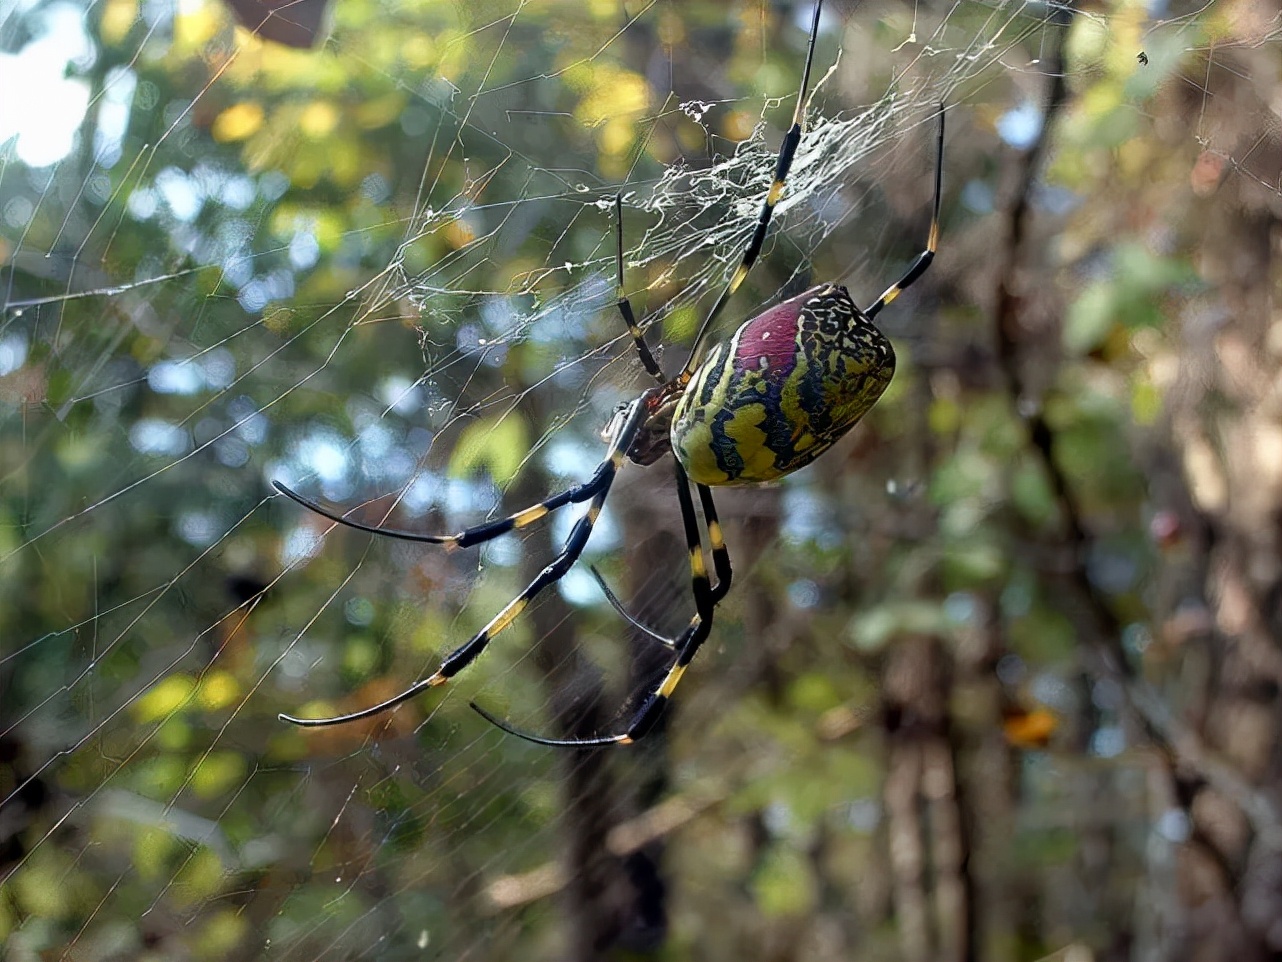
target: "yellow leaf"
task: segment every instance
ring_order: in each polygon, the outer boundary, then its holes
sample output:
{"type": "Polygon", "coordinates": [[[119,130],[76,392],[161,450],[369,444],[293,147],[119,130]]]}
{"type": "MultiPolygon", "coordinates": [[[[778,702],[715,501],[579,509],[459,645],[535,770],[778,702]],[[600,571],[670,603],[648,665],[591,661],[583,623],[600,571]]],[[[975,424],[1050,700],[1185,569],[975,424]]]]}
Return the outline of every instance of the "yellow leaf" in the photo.
{"type": "Polygon", "coordinates": [[[475,231],[462,219],[456,219],[447,223],[444,227],[442,233],[449,244],[456,249],[464,248],[475,239],[475,231]]]}
{"type": "Polygon", "coordinates": [[[1133,415],[1137,424],[1143,426],[1151,426],[1156,423],[1163,409],[1164,396],[1161,390],[1149,380],[1138,380],[1133,384],[1131,398],[1133,415]]]}
{"type": "Polygon", "coordinates": [[[304,135],[314,140],[323,139],[333,131],[338,123],[340,115],[338,109],[331,103],[327,101],[312,101],[302,112],[298,119],[299,128],[304,135]]]}
{"type": "Polygon", "coordinates": [[[144,722],[159,720],[168,716],[186,705],[195,691],[195,683],[190,676],[183,674],[176,674],[163,679],[151,688],[134,703],[131,709],[138,720],[144,722]]]}
{"type": "Polygon", "coordinates": [[[585,126],[593,127],[612,119],[634,119],[649,108],[650,93],[648,84],[642,75],[603,64],[594,70],[583,84],[585,95],[575,111],[575,115],[585,126]]]}
{"type": "Polygon", "coordinates": [[[138,7],[137,0],[110,0],[104,8],[99,25],[99,33],[105,43],[112,45],[122,42],[138,18],[138,7]]]}
{"type": "Polygon", "coordinates": [[[633,141],[634,125],[623,118],[615,118],[605,122],[598,137],[598,141],[603,152],[613,157],[625,154],[630,148],[633,141]]]}
{"type": "Polygon", "coordinates": [[[209,43],[223,26],[224,22],[221,7],[212,2],[189,5],[184,5],[174,19],[173,35],[175,47],[182,53],[199,51],[209,43]]]}
{"type": "Polygon", "coordinates": [[[229,791],[242,782],[246,771],[246,761],[239,753],[227,751],[209,753],[202,758],[191,774],[190,787],[194,794],[203,798],[215,798],[229,791]]]}
{"type": "Polygon", "coordinates": [[[159,826],[145,828],[140,831],[134,843],[132,853],[132,868],[145,880],[155,880],[165,877],[169,871],[170,859],[180,850],[177,842],[171,833],[159,826]]]}
{"type": "Polygon", "coordinates": [[[228,909],[217,913],[208,918],[194,940],[199,956],[208,959],[225,959],[232,956],[237,948],[248,939],[251,922],[235,909],[228,909]]]}
{"type": "Polygon", "coordinates": [[[408,66],[416,68],[425,68],[433,65],[437,57],[437,47],[431,38],[422,33],[410,32],[403,39],[401,45],[401,57],[408,66]]]}
{"type": "Polygon", "coordinates": [[[196,848],[182,863],[175,875],[173,883],[169,890],[171,896],[180,906],[192,906],[205,902],[222,889],[226,876],[226,871],[218,855],[208,847],[202,845],[196,848]]]}
{"type": "Polygon", "coordinates": [[[405,97],[399,90],[391,94],[364,102],[356,109],[355,116],[358,124],[367,129],[377,129],[388,125],[398,120],[405,108],[405,97]]]}
{"type": "Polygon", "coordinates": [[[218,670],[209,673],[201,680],[198,693],[199,702],[204,709],[217,710],[232,704],[240,695],[240,684],[230,672],[218,670]]]}
{"type": "Polygon", "coordinates": [[[748,139],[752,135],[755,124],[755,116],[747,111],[736,110],[729,113],[722,122],[722,132],[724,136],[733,141],[740,141],[748,139]]]}
{"type": "Polygon", "coordinates": [[[242,102],[226,109],[214,120],[211,130],[212,135],[216,141],[227,143],[244,140],[254,134],[262,127],[265,118],[262,106],[254,102],[242,102]]]}

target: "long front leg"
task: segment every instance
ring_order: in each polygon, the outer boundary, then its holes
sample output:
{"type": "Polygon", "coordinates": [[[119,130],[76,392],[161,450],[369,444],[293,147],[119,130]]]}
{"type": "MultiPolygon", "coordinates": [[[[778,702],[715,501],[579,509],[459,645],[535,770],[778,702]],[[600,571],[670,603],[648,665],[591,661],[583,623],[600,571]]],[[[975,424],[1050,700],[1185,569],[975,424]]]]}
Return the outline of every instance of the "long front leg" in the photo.
{"type": "Polygon", "coordinates": [[[795,155],[802,138],[808,91],[821,15],[822,0],[817,0],[813,14],[807,55],[797,96],[792,123],[781,144],[771,185],[763,201],[754,230],[738,266],[700,326],[692,344],[689,356],[677,379],[687,384],[702,359],[704,344],[714,323],[730,298],[738,289],[753,267],[762,249],[775,208],[782,197],[795,155]]]}
{"type": "Polygon", "coordinates": [[[272,482],[275,489],[309,510],[333,522],[367,533],[413,542],[444,545],[447,549],[463,548],[489,541],[513,530],[524,528],[567,504],[583,502],[595,496],[611,482],[615,470],[608,459],[599,465],[591,479],[504,518],[472,527],[454,534],[428,534],[364,523],[336,512],[296,492],[279,481],[272,482]]]}
{"type": "Polygon", "coordinates": [[[906,289],[926,272],[933,261],[938,246],[942,185],[942,173],[945,125],[945,112],[942,103],[939,108],[939,122],[937,138],[933,209],[926,247],[919,255],[902,278],[890,287],[864,312],[869,319],[874,318],[885,306],[893,301],[906,289]]]}
{"type": "Polygon", "coordinates": [[[616,287],[617,307],[632,338],[642,364],[646,371],[662,385],[665,381],[662,371],[650,350],[634,314],[630,301],[625,292],[624,281],[624,254],[621,194],[615,194],[615,202],[617,235],[616,260],[617,283],[616,287]]]}

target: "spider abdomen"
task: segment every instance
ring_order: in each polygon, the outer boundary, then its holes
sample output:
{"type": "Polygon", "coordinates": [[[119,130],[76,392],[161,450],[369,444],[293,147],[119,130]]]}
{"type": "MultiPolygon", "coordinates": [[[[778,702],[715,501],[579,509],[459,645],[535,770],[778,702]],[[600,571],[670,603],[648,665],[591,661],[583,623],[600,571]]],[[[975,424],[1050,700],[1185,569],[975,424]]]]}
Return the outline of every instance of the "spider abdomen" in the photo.
{"type": "Polygon", "coordinates": [[[877,401],[893,377],[896,357],[889,341],[857,306],[844,287],[824,283],[745,322],[732,337],[711,349],[676,403],[671,426],[671,447],[693,482],[709,485],[747,484],[777,479],[810,463],[844,435],[877,401]]]}

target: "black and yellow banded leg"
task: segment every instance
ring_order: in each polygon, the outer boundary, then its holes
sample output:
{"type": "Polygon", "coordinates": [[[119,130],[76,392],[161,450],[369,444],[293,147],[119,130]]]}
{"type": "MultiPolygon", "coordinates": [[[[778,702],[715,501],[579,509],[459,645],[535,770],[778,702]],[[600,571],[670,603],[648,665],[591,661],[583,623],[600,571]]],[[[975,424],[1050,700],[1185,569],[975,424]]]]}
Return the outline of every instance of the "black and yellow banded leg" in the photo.
{"type": "MultiPolygon", "coordinates": [[[[687,477],[679,462],[674,459],[684,527],[686,533],[693,588],[697,611],[680,638],[675,641],[676,659],[657,686],[651,691],[634,714],[625,731],[618,734],[589,738],[553,739],[521,731],[474,703],[471,707],[493,724],[508,733],[535,743],[555,747],[588,748],[630,744],[640,739],[654,727],[672,694],[698,650],[710,634],[716,605],[716,593],[710,585],[706,571],[696,515],[687,477]]],[[[722,542],[721,549],[726,567],[728,587],[728,557],[722,542]]]]}
{"type": "Polygon", "coordinates": [[[361,720],[389,710],[432,688],[442,685],[473,662],[496,636],[512,624],[539,593],[564,577],[583,552],[609,492],[610,487],[645,416],[645,405],[638,398],[620,421],[606,458],[595,475],[603,477],[584,514],[574,525],[559,554],[510,602],[479,632],[444,658],[437,670],[400,693],[374,706],[344,715],[315,719],[305,719],[285,714],[279,714],[280,720],[304,727],[323,727],[361,720]]]}
{"type": "Polygon", "coordinates": [[[713,499],[711,489],[705,485],[696,485],[700,498],[701,506],[708,533],[711,553],[717,580],[712,587],[712,596],[714,605],[720,602],[729,592],[732,579],[732,567],[713,499]]]}
{"type": "Polygon", "coordinates": [[[820,20],[822,0],[817,0],[814,11],[807,54],[791,126],[783,138],[771,185],[763,202],[753,234],[734,273],[701,325],[695,338],[688,359],[678,379],[687,383],[701,361],[702,347],[708,332],[728,301],[747,277],[762,249],[774,210],[782,196],[794,158],[802,137],[807,95],[820,20]]]}
{"type": "Polygon", "coordinates": [[[608,457],[597,468],[589,480],[506,517],[469,528],[454,534],[428,534],[368,524],[340,514],[292,490],[278,480],[272,482],[276,490],[313,512],[333,522],[367,533],[413,542],[443,545],[447,550],[468,547],[486,542],[514,530],[526,527],[567,504],[583,502],[595,496],[610,483],[616,468],[608,457]]]}
{"type": "Polygon", "coordinates": [[[696,616],[711,620],[714,605],[713,592],[707,572],[698,521],[690,491],[690,483],[687,475],[679,460],[674,457],[673,462],[678,496],[687,546],[693,593],[696,609],[696,616]]]}
{"type": "Polygon", "coordinates": [[[678,493],[687,541],[696,614],[676,644],[677,656],[673,665],[637,710],[624,733],[613,738],[613,744],[631,744],[651,731],[698,650],[711,633],[716,605],[725,594],[718,589],[729,588],[729,560],[710,493],[705,486],[699,486],[702,504],[708,526],[718,571],[718,585],[714,589],[710,584],[706,571],[697,518],[689,489],[689,481],[679,461],[674,459],[678,493]]]}
{"type": "MultiPolygon", "coordinates": [[[[710,547],[717,579],[711,587],[712,602],[715,607],[727,594],[731,588],[732,570],[728,551],[725,545],[711,490],[706,485],[696,485],[699,492],[703,513],[709,536],[710,547]]],[[[610,587],[596,566],[589,566],[589,570],[613,608],[633,627],[649,638],[667,647],[675,650],[678,645],[678,639],[668,637],[644,624],[631,614],[610,587]]]]}
{"type": "Polygon", "coordinates": [[[646,371],[661,384],[666,380],[656,360],[648,347],[633,311],[630,301],[625,294],[624,283],[624,247],[621,194],[615,194],[615,203],[617,237],[616,256],[617,285],[616,289],[617,305],[638,352],[642,364],[646,371]]]}
{"type": "Polygon", "coordinates": [[[507,733],[533,743],[554,747],[589,748],[631,744],[639,740],[652,730],[665,708],[668,701],[699,648],[710,635],[712,624],[711,617],[705,619],[696,614],[677,643],[677,658],[658,685],[654,688],[634,714],[625,731],[619,734],[585,738],[557,739],[540,736],[519,730],[474,702],[470,706],[488,721],[507,733]]]}
{"type": "Polygon", "coordinates": [[[933,211],[926,248],[919,255],[902,278],[884,292],[878,300],[863,312],[871,320],[888,304],[895,300],[900,294],[925,273],[933,260],[938,246],[941,200],[945,121],[945,110],[941,103],[938,113],[939,118],[935,170],[933,211]]]}

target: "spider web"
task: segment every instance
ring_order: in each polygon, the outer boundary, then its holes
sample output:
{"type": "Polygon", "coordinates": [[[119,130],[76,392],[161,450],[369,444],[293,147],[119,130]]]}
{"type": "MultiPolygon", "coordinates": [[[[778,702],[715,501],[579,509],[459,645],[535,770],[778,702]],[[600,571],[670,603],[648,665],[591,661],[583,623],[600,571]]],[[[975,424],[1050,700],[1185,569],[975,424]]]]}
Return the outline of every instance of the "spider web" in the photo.
{"type": "MultiPolygon", "coordinates": [[[[664,654],[631,635],[581,564],[448,689],[367,724],[303,733],[276,722],[278,711],[315,715],[371,705],[424,675],[514,595],[566,537],[575,513],[475,550],[447,552],[340,531],[270,492],[271,479],[400,527],[449,532],[513,510],[590,474],[610,412],[646,385],[614,305],[614,193],[623,193],[626,286],[669,373],[747,244],[796,95],[810,7],[780,4],[477,2],[331,6],[332,33],[314,50],[292,50],[253,38],[218,3],[21,3],[0,6],[3,87],[58,104],[41,117],[6,92],[0,131],[0,451],[0,693],[0,927],[8,958],[566,958],[582,925],[557,897],[596,884],[563,858],[567,784],[597,804],[569,811],[592,822],[586,843],[628,859],[678,837],[668,874],[703,871],[708,899],[683,894],[671,930],[713,959],[712,913],[730,909],[743,871],[715,847],[736,836],[728,811],[747,805],[784,836],[802,808],[769,793],[790,740],[752,692],[755,639],[733,594],[661,746],[618,754],[606,767],[504,738],[467,709],[471,697],[539,731],[600,688],[606,727],[635,687],[633,663],[664,654]]],[[[1254,165],[1263,134],[1229,125],[1216,100],[1241,51],[1277,50],[1277,19],[1226,26],[1214,6],[1176,12],[1129,5],[1075,15],[1053,5],[963,2],[926,6],[829,4],[819,39],[805,135],[761,261],[719,328],[820,280],[840,280],[869,303],[924,244],[937,105],[950,111],[945,249],[991,211],[1000,185],[986,159],[1034,137],[1048,58],[1073,19],[1069,79],[1123,75],[1129,109],[1149,122],[1152,100],[1171,84],[1202,100],[1197,135],[1208,160],[1277,193],[1254,165]]],[[[775,588],[799,618],[822,617],[816,557],[920,480],[911,470],[873,467],[860,491],[865,513],[842,516],[822,474],[723,498],[723,514],[749,523],[736,548],[738,591],[775,588]]],[[[661,466],[625,472],[587,552],[642,621],[672,631],[692,612],[671,481],[661,466]]],[[[853,753],[828,763],[859,834],[875,777],[853,753]]],[[[928,331],[907,298],[882,317],[904,357],[929,362],[928,331]]],[[[1054,214],[1079,201],[1049,190],[1042,206],[1054,214]]],[[[663,938],[659,923],[632,933],[641,948],[663,938]]]]}

